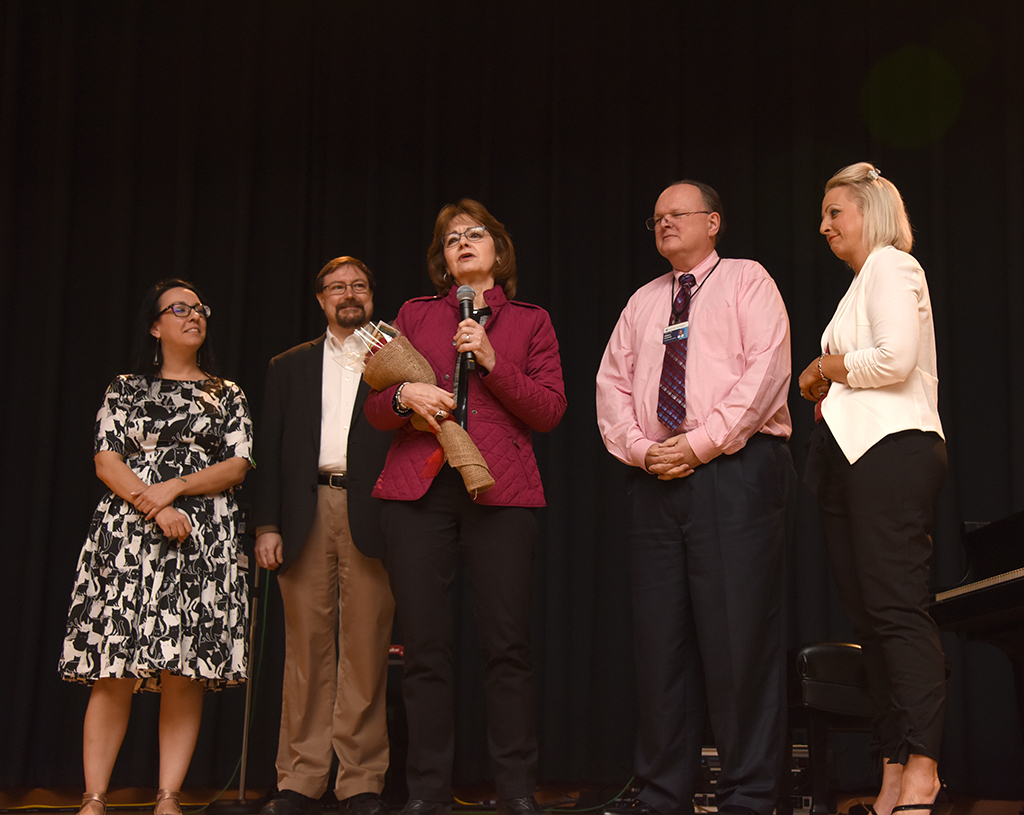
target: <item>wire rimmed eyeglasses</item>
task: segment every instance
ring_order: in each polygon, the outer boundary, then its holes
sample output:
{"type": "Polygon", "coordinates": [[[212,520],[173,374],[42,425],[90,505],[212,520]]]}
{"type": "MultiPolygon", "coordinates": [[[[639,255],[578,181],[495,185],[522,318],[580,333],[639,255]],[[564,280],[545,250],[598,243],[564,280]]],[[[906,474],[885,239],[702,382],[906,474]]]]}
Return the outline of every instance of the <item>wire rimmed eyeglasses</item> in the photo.
{"type": "Polygon", "coordinates": [[[667,220],[675,221],[685,216],[696,214],[711,214],[711,211],[688,211],[686,212],[680,212],[668,213],[657,218],[653,217],[649,218],[645,223],[648,230],[653,231],[667,220]]]}
{"type": "Polygon", "coordinates": [[[179,318],[185,318],[189,316],[190,312],[194,310],[198,316],[205,318],[209,318],[212,312],[209,306],[201,303],[191,305],[181,302],[177,302],[171,304],[160,312],[159,316],[169,311],[179,318]]]}
{"type": "Polygon", "coordinates": [[[488,231],[485,226],[472,226],[461,232],[454,232],[448,233],[442,236],[442,243],[445,249],[456,246],[464,235],[469,242],[479,242],[484,238],[488,231]]]}

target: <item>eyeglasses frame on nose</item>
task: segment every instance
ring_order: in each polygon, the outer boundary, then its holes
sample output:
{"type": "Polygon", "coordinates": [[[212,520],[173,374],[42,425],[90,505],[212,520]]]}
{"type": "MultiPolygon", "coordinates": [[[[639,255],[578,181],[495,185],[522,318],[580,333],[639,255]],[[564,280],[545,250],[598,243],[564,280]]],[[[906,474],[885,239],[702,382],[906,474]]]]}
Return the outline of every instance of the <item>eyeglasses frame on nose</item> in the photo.
{"type": "Polygon", "coordinates": [[[465,236],[466,240],[472,243],[481,242],[489,231],[486,226],[471,226],[461,232],[453,232],[447,233],[441,237],[442,246],[446,249],[452,248],[456,246],[461,242],[461,238],[465,236]],[[478,236],[473,236],[468,233],[479,230],[478,236]],[[452,241],[453,237],[458,240],[452,241]]]}
{"type": "Polygon", "coordinates": [[[677,220],[685,216],[696,214],[711,214],[711,211],[689,211],[687,212],[682,212],[668,213],[657,218],[653,217],[647,219],[645,225],[649,231],[655,231],[666,219],[677,220]]]}
{"type": "Polygon", "coordinates": [[[182,302],[176,302],[171,304],[159,312],[158,317],[169,311],[177,317],[184,319],[189,317],[190,312],[194,310],[198,317],[209,318],[212,312],[209,306],[199,303],[192,305],[182,302]],[[184,313],[177,313],[180,308],[184,308],[184,313]]]}
{"type": "Polygon", "coordinates": [[[320,290],[328,296],[333,296],[342,295],[351,290],[353,294],[367,294],[370,290],[370,285],[365,281],[358,280],[351,283],[335,282],[325,286],[320,290]]]}

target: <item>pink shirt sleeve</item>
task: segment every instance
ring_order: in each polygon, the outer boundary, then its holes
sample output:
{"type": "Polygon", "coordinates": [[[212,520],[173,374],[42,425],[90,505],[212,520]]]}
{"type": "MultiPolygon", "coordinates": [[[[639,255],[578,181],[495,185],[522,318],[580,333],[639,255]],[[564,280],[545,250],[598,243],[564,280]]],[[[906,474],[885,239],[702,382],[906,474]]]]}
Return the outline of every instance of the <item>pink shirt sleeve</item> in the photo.
{"type": "Polygon", "coordinates": [[[624,463],[643,468],[647,449],[657,440],[647,437],[640,425],[637,407],[638,397],[634,390],[635,366],[635,328],[634,324],[637,296],[633,296],[620,316],[606,347],[596,380],[597,418],[600,431],[609,452],[624,463]]]}
{"type": "Polygon", "coordinates": [[[735,311],[739,340],[739,347],[726,345],[707,349],[706,355],[716,360],[739,359],[738,370],[729,370],[724,366],[701,365],[695,372],[695,388],[700,389],[701,376],[710,379],[715,395],[711,402],[698,396],[698,425],[686,430],[687,439],[698,458],[705,463],[721,454],[737,452],[755,433],[763,431],[788,438],[791,430],[787,405],[788,390],[792,372],[788,315],[780,294],[770,276],[763,274],[745,276],[739,287],[735,311]]]}

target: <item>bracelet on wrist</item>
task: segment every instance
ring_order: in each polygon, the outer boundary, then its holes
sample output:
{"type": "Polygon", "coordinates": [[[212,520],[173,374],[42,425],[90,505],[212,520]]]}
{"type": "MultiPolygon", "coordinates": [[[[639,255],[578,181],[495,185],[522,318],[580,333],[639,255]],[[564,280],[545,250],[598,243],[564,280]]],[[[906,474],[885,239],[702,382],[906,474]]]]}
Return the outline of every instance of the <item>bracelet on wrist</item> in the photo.
{"type": "Polygon", "coordinates": [[[817,367],[821,380],[828,382],[832,381],[827,377],[823,373],[822,363],[823,359],[826,354],[822,353],[819,357],[817,364],[817,367]]]}
{"type": "Polygon", "coordinates": [[[404,382],[399,385],[394,394],[393,399],[393,409],[396,414],[400,416],[407,416],[412,414],[412,409],[405,405],[402,401],[401,397],[403,389],[408,382],[404,382]]]}

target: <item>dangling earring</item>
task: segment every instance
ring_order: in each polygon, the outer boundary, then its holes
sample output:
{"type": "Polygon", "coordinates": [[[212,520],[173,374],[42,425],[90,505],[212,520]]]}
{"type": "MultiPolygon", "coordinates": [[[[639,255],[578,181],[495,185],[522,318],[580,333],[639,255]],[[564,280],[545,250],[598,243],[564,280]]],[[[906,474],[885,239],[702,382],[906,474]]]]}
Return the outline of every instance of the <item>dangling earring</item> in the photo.
{"type": "Polygon", "coordinates": [[[157,368],[160,364],[160,343],[158,337],[155,341],[154,349],[153,366],[157,368]]]}

